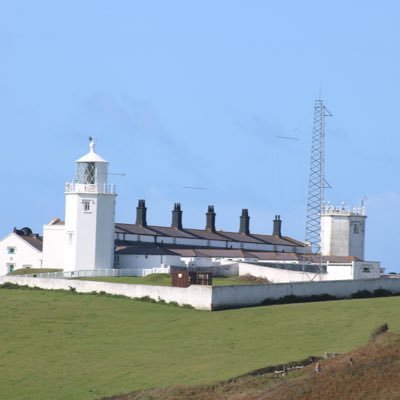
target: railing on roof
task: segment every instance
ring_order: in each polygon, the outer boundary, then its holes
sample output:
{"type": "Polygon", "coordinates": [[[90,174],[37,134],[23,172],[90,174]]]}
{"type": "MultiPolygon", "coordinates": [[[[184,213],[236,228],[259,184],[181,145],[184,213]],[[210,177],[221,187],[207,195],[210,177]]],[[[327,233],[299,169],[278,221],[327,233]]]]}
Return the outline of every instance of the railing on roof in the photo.
{"type": "Polygon", "coordinates": [[[342,205],[338,207],[329,204],[327,205],[322,206],[322,215],[340,215],[349,216],[353,215],[358,216],[365,216],[366,214],[366,210],[364,206],[360,207],[353,207],[342,205]]]}
{"type": "Polygon", "coordinates": [[[68,193],[94,193],[111,194],[115,194],[115,190],[116,190],[115,184],[85,184],[73,182],[67,182],[65,185],[65,192],[68,193]]]}

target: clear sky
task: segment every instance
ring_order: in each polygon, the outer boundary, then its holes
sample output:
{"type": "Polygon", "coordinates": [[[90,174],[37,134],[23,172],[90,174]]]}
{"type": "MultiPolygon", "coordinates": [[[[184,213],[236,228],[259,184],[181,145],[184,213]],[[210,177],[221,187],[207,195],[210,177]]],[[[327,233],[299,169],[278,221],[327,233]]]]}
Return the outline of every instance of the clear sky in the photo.
{"type": "Polygon", "coordinates": [[[109,175],[118,188],[117,222],[134,222],[137,199],[146,199],[149,225],[169,225],[174,201],[182,203],[184,227],[204,228],[207,205],[215,205],[217,229],[238,231],[241,208],[249,208],[252,232],[271,233],[274,214],[281,214],[284,234],[303,240],[305,235],[306,202],[314,101],[322,87],[322,97],[333,117],[326,121],[326,179],[333,188],[326,191],[326,199],[337,204],[359,205],[363,196],[367,197],[367,233],[366,258],[380,261],[390,271],[400,271],[397,248],[400,236],[399,139],[400,3],[394,0],[369,1],[253,0],[174,0],[142,1],[130,0],[4,1],[0,2],[0,148],[1,204],[0,237],[8,233],[15,227],[30,226],[36,233],[55,216],[64,217],[64,182],[74,179],[74,161],[88,151],[88,136],[95,136],[97,152],[110,162],[110,171],[127,175],[109,175]],[[201,187],[205,190],[184,189],[188,186],[201,187]],[[282,139],[277,136],[295,137],[299,140],[282,139]]]}

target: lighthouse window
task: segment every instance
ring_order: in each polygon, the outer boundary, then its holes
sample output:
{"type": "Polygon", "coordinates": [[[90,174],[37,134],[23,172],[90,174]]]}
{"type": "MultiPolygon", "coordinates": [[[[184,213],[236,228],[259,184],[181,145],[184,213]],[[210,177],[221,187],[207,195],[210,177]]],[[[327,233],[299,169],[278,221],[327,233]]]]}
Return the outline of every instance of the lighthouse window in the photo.
{"type": "Polygon", "coordinates": [[[78,183],[87,184],[94,184],[95,182],[95,170],[96,170],[94,162],[85,162],[83,163],[78,163],[77,166],[77,179],[78,183]]]}
{"type": "Polygon", "coordinates": [[[359,230],[359,224],[354,224],[353,227],[353,232],[354,234],[358,234],[360,233],[359,230]]]}
{"type": "Polygon", "coordinates": [[[83,211],[85,212],[89,212],[90,210],[90,201],[88,200],[84,200],[83,203],[83,211]]]}

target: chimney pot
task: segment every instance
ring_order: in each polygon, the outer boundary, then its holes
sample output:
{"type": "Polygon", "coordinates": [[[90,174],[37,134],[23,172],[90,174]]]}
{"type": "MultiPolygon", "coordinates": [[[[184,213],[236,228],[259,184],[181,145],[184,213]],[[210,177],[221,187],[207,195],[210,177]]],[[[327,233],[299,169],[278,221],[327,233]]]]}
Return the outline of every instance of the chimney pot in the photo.
{"type": "Polygon", "coordinates": [[[171,227],[181,230],[182,230],[182,215],[181,204],[179,203],[175,203],[174,206],[174,208],[172,212],[172,220],[171,227]]]}
{"type": "Polygon", "coordinates": [[[147,215],[147,209],[145,205],[145,200],[139,200],[138,203],[136,217],[136,224],[144,227],[147,226],[147,218],[146,213],[147,215]]]}
{"type": "Polygon", "coordinates": [[[280,218],[280,215],[275,215],[275,219],[273,221],[273,231],[272,235],[276,236],[281,237],[281,228],[282,222],[280,218]]]}
{"type": "Polygon", "coordinates": [[[248,209],[242,209],[242,214],[240,217],[240,227],[239,232],[243,234],[248,235],[250,234],[249,226],[250,218],[248,214],[248,209]]]}
{"type": "Polygon", "coordinates": [[[213,232],[215,232],[215,217],[216,215],[214,211],[214,207],[213,205],[209,205],[208,208],[208,210],[206,214],[206,230],[213,232]]]}

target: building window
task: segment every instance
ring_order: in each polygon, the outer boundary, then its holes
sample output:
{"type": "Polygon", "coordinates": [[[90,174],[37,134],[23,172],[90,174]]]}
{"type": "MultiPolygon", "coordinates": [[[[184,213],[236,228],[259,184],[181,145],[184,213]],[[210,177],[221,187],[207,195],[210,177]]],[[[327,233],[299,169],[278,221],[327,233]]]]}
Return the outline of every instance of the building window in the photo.
{"type": "Polygon", "coordinates": [[[114,255],[114,261],[115,263],[119,263],[120,259],[119,260],[119,255],[114,255]]]}
{"type": "Polygon", "coordinates": [[[353,232],[354,234],[358,234],[360,233],[360,229],[359,224],[355,223],[353,226],[353,232]]]}
{"type": "Polygon", "coordinates": [[[73,243],[73,232],[67,232],[68,240],[68,245],[72,245],[73,243]]]}
{"type": "Polygon", "coordinates": [[[8,273],[10,273],[14,271],[15,269],[15,264],[10,263],[8,264],[7,265],[7,269],[8,273]]]}
{"type": "Polygon", "coordinates": [[[16,252],[16,247],[9,246],[8,248],[7,246],[7,254],[15,254],[16,252]]]}
{"type": "Polygon", "coordinates": [[[362,272],[365,273],[370,273],[371,271],[369,266],[365,266],[362,268],[362,272]]]}
{"type": "Polygon", "coordinates": [[[90,206],[90,202],[91,204],[90,200],[84,200],[82,201],[83,207],[83,211],[86,212],[90,212],[91,207],[90,206]]]}

